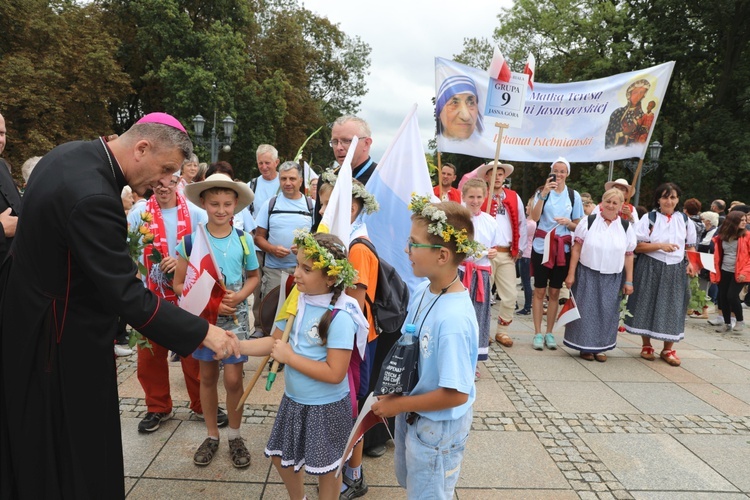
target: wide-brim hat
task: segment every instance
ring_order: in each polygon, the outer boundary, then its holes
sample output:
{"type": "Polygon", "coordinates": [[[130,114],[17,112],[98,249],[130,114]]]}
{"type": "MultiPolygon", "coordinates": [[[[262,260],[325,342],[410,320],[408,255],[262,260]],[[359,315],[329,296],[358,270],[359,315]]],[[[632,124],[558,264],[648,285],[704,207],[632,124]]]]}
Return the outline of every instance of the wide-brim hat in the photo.
{"type": "MultiPolygon", "coordinates": [[[[477,169],[477,178],[484,179],[487,172],[493,168],[495,161],[487,163],[481,166],[477,169]]],[[[498,163],[496,168],[503,168],[506,178],[510,177],[514,170],[513,165],[505,163],[498,163]]]]}
{"type": "Polygon", "coordinates": [[[605,182],[605,190],[609,190],[618,185],[624,186],[628,188],[628,197],[632,197],[635,192],[635,188],[628,183],[626,179],[620,178],[613,181],[605,182]]]}
{"type": "Polygon", "coordinates": [[[248,185],[243,182],[235,182],[228,175],[221,173],[214,173],[203,181],[186,185],[184,189],[184,193],[188,200],[197,206],[201,206],[201,193],[212,188],[223,188],[235,191],[238,195],[237,204],[234,211],[234,215],[238,213],[254,201],[254,194],[248,185]]]}

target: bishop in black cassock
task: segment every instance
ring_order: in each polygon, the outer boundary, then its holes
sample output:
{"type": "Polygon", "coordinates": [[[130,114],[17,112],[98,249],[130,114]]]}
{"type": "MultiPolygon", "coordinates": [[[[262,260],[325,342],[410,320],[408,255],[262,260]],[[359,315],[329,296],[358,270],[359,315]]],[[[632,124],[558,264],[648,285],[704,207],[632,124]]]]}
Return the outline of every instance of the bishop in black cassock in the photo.
{"type": "Polygon", "coordinates": [[[203,342],[221,337],[215,352],[233,351],[237,342],[216,332],[216,328],[159,298],[143,287],[129,254],[126,239],[127,224],[119,195],[127,181],[135,189],[167,179],[180,165],[184,151],[167,151],[125,138],[133,129],[108,145],[102,140],[68,143],[55,148],[41,160],[33,172],[24,197],[24,212],[8,257],[0,273],[0,498],[71,498],[124,498],[123,462],[115,361],[112,350],[119,315],[145,336],[186,357],[203,342]]]}

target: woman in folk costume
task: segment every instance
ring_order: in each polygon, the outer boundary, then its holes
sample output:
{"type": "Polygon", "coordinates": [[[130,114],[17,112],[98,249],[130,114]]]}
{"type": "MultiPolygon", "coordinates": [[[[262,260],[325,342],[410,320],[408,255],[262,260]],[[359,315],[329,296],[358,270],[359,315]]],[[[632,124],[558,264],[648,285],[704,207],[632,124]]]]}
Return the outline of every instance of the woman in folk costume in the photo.
{"type": "Polygon", "coordinates": [[[499,243],[499,234],[498,225],[494,217],[480,210],[487,194],[487,186],[484,180],[476,178],[468,181],[462,186],[462,196],[466,206],[472,214],[472,222],[474,226],[474,240],[488,249],[482,252],[481,257],[467,257],[459,267],[459,273],[464,285],[469,291],[476,315],[479,328],[478,361],[488,360],[488,349],[491,326],[491,261],[497,254],[496,247],[499,243]]]}
{"type": "Polygon", "coordinates": [[[565,283],[571,289],[582,318],[565,325],[564,345],[580,351],[582,359],[605,362],[607,357],[604,351],[613,349],[616,345],[619,316],[619,293],[630,295],[633,291],[633,252],[637,244],[634,225],[618,216],[624,201],[623,192],[613,187],[603,194],[600,214],[593,214],[579,223],[575,231],[574,242],[571,252],[570,268],[565,283]]]}
{"type": "Polygon", "coordinates": [[[689,301],[688,275],[693,276],[695,272],[685,257],[685,249],[696,245],[695,226],[684,213],[676,210],[681,192],[680,188],[673,183],[664,183],[655,190],[654,203],[655,209],[639,220],[636,226],[637,245],[636,252],[641,253],[634,274],[634,292],[628,302],[628,308],[632,316],[625,319],[625,328],[630,333],[642,336],[642,345],[641,357],[648,360],[656,359],[650,339],[662,340],[665,344],[659,356],[671,366],[679,366],[681,362],[673,348],[674,343],[684,339],[685,312],[689,301]]]}

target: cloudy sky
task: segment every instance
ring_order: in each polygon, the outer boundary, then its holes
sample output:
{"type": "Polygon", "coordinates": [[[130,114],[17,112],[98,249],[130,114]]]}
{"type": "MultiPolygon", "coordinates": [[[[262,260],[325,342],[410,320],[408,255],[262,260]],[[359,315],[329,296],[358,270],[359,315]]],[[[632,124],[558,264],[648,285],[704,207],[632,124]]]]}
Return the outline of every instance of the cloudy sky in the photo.
{"type": "Polygon", "coordinates": [[[382,0],[368,4],[339,0],[303,0],[305,7],[339,25],[347,35],[358,36],[372,48],[367,94],[362,100],[359,115],[370,123],[373,134],[372,156],[378,162],[413,103],[417,103],[419,120],[425,151],[429,139],[434,137],[433,107],[431,101],[435,94],[434,79],[434,57],[451,58],[462,51],[464,38],[473,37],[492,38],[493,30],[499,25],[498,16],[502,8],[511,6],[512,0],[466,0],[443,9],[444,2],[421,0],[382,0]]]}

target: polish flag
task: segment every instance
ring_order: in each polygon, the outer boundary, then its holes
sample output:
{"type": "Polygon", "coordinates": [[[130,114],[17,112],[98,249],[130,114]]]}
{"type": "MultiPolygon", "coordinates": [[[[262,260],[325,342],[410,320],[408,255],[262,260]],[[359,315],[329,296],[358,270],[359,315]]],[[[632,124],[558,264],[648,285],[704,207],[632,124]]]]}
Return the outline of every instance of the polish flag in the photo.
{"type": "Polygon", "coordinates": [[[529,79],[528,82],[529,86],[533,91],[533,82],[535,70],[535,59],[532,53],[529,53],[528,56],[527,61],[523,70],[523,73],[529,75],[529,79]]]}
{"type": "Polygon", "coordinates": [[[565,325],[570,322],[574,321],[581,318],[580,313],[571,291],[570,298],[566,301],[561,310],[557,318],[556,326],[561,326],[565,325]]]}
{"type": "Polygon", "coordinates": [[[511,78],[511,71],[506,61],[498,48],[494,47],[493,57],[490,65],[488,71],[490,77],[503,82],[509,82],[511,78]]]}
{"type": "Polygon", "coordinates": [[[692,251],[687,251],[686,254],[688,258],[690,264],[692,264],[694,271],[697,272],[703,269],[705,269],[711,272],[715,272],[715,269],[713,255],[708,253],[692,251]]]}
{"type": "Polygon", "coordinates": [[[335,477],[340,475],[344,465],[349,458],[353,449],[359,441],[369,429],[381,422],[387,426],[387,422],[384,418],[376,416],[371,409],[372,405],[379,399],[371,392],[364,404],[357,420],[354,425],[349,437],[343,454],[336,472],[335,477]]]}
{"type": "Polygon", "coordinates": [[[179,303],[180,307],[207,320],[212,324],[216,324],[219,307],[226,293],[218,266],[212,253],[210,244],[204,225],[200,224],[195,232],[191,235],[192,241],[192,248],[190,254],[182,296],[179,303]]]}

